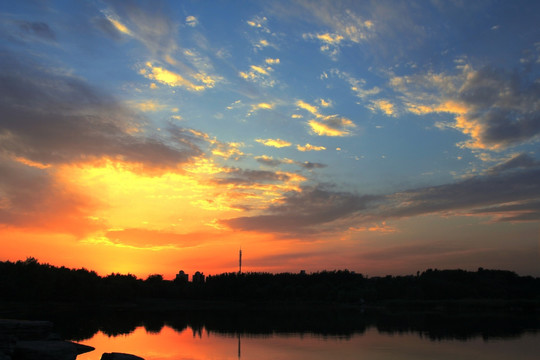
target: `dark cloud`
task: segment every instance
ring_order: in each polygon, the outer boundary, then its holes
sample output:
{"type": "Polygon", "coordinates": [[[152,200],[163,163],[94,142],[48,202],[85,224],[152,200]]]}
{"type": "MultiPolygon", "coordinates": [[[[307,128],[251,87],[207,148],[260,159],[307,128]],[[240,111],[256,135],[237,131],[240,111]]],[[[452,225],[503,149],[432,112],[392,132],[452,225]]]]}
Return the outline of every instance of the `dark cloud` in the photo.
{"type": "Polygon", "coordinates": [[[255,157],[256,161],[262,164],[267,166],[276,167],[283,164],[295,164],[307,170],[318,169],[327,167],[327,164],[318,163],[314,163],[307,161],[304,162],[287,160],[275,159],[270,157],[266,157],[255,157]]]}
{"type": "Polygon", "coordinates": [[[330,229],[335,230],[339,228],[344,229],[362,223],[404,218],[430,214],[479,215],[491,216],[497,221],[537,221],[540,217],[540,167],[529,168],[475,177],[451,184],[421,188],[382,196],[363,196],[346,192],[337,192],[321,188],[306,188],[299,192],[292,192],[283,198],[281,204],[269,207],[262,215],[235,218],[224,221],[226,225],[236,229],[292,234],[301,234],[318,233],[330,229]]]}
{"type": "Polygon", "coordinates": [[[535,139],[540,135],[540,83],[531,80],[527,73],[509,72],[504,70],[487,67],[470,74],[459,92],[459,99],[467,104],[471,109],[466,116],[468,120],[479,125],[480,132],[477,140],[490,147],[507,147],[535,139]]]}
{"type": "Polygon", "coordinates": [[[509,170],[519,168],[528,168],[540,166],[540,162],[535,160],[533,157],[525,153],[521,153],[514,156],[510,159],[504,162],[492,167],[487,171],[490,173],[495,174],[509,170]]]}
{"type": "Polygon", "coordinates": [[[218,175],[216,179],[214,179],[215,182],[221,184],[234,184],[239,185],[248,184],[267,183],[284,182],[290,179],[289,175],[270,171],[258,170],[240,169],[234,168],[236,169],[231,169],[227,172],[218,175]]]}
{"type": "Polygon", "coordinates": [[[269,207],[263,215],[248,217],[243,217],[226,220],[223,222],[230,227],[245,230],[261,231],[296,234],[306,234],[315,232],[319,228],[335,221],[350,217],[366,209],[377,200],[378,196],[361,196],[345,192],[337,192],[319,187],[305,188],[300,192],[289,192],[280,204],[269,207]]]}
{"type": "Polygon", "coordinates": [[[471,212],[475,214],[494,215],[497,222],[501,222],[532,221],[540,220],[540,199],[521,202],[476,209],[471,212]]]}
{"type": "Polygon", "coordinates": [[[276,159],[269,157],[258,157],[257,156],[256,161],[262,164],[267,166],[276,167],[284,163],[282,162],[284,161],[277,159],[276,159]]]}
{"type": "Polygon", "coordinates": [[[138,135],[134,129],[141,129],[145,123],[144,119],[118,102],[109,95],[89,85],[83,80],[70,75],[54,72],[28,62],[23,58],[13,59],[9,54],[1,53],[0,58],[0,133],[1,138],[0,151],[15,156],[23,157],[33,161],[48,164],[77,162],[106,157],[113,158],[128,162],[139,163],[149,168],[172,168],[202,154],[192,134],[177,127],[171,125],[163,137],[138,135]]]}
{"type": "Polygon", "coordinates": [[[24,32],[29,35],[48,40],[55,40],[56,36],[48,24],[41,22],[32,22],[21,21],[19,24],[19,28],[24,32]]]}
{"type": "Polygon", "coordinates": [[[307,162],[298,162],[297,164],[302,167],[309,170],[323,168],[327,167],[327,165],[320,163],[314,163],[306,161],[307,162]]]}
{"type": "Polygon", "coordinates": [[[56,42],[56,34],[46,22],[35,22],[24,20],[15,19],[5,14],[0,14],[0,38],[4,38],[14,43],[43,41],[48,42],[56,42]]]}
{"type": "Polygon", "coordinates": [[[540,169],[536,168],[519,171],[487,176],[479,176],[456,183],[424,188],[395,194],[388,196],[389,203],[379,214],[384,217],[406,217],[433,213],[450,212],[473,212],[475,208],[493,206],[514,202],[526,202],[540,197],[540,169]]]}

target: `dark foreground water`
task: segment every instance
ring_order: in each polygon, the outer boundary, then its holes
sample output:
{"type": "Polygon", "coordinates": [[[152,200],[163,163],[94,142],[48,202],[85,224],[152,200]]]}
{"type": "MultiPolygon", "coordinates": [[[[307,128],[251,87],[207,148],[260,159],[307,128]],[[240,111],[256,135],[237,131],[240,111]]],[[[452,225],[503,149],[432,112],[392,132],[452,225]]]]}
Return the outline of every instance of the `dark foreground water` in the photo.
{"type": "Polygon", "coordinates": [[[180,311],[160,310],[144,311],[127,308],[113,308],[101,309],[73,307],[68,308],[36,309],[25,307],[24,313],[0,312],[4,316],[53,321],[56,325],[56,331],[64,338],[95,347],[95,351],[79,356],[77,360],[99,360],[103,352],[122,352],[134,354],[149,360],[173,359],[194,360],[251,359],[333,359],[401,360],[406,359],[468,359],[479,360],[516,359],[525,360],[540,359],[540,314],[537,309],[502,311],[464,311],[403,309],[383,310],[335,310],[328,309],[294,310],[289,308],[266,310],[188,310],[180,311]]]}

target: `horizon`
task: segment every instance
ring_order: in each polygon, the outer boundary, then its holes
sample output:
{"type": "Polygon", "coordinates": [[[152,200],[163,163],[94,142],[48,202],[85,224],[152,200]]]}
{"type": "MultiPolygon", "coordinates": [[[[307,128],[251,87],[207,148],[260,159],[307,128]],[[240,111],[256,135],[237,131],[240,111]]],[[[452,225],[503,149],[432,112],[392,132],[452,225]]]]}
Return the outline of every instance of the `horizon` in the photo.
{"type": "Polygon", "coordinates": [[[30,255],[50,265],[92,269],[99,273],[160,274],[173,277],[179,270],[212,274],[238,270],[238,248],[243,250],[242,267],[254,272],[278,272],[343,268],[372,276],[413,274],[422,269],[509,269],[521,275],[540,276],[540,1],[470,3],[409,1],[248,1],[232,2],[94,0],[77,2],[55,0],[48,2],[2,2],[0,9],[0,261],[15,261],[30,255]]]}

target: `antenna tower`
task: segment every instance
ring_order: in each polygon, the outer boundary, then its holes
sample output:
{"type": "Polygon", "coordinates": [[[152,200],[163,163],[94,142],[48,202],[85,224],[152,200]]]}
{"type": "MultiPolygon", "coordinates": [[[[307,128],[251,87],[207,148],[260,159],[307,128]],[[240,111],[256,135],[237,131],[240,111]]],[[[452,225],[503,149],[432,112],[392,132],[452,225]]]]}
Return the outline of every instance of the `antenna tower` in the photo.
{"type": "Polygon", "coordinates": [[[239,274],[243,273],[242,272],[242,251],[240,247],[239,254],[239,274]]]}

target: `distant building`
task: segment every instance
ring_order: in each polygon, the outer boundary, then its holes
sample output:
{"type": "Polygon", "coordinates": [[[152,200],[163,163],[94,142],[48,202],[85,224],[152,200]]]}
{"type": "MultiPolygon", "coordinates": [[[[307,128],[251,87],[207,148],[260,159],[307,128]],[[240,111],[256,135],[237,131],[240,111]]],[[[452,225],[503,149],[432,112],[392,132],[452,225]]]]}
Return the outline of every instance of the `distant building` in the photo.
{"type": "Polygon", "coordinates": [[[202,273],[198,271],[193,275],[192,279],[193,283],[204,283],[205,281],[205,275],[202,273]]]}
{"type": "Polygon", "coordinates": [[[182,270],[181,269],[177,275],[176,274],[175,281],[178,282],[183,283],[187,283],[189,280],[189,275],[187,274],[182,270]]]}

